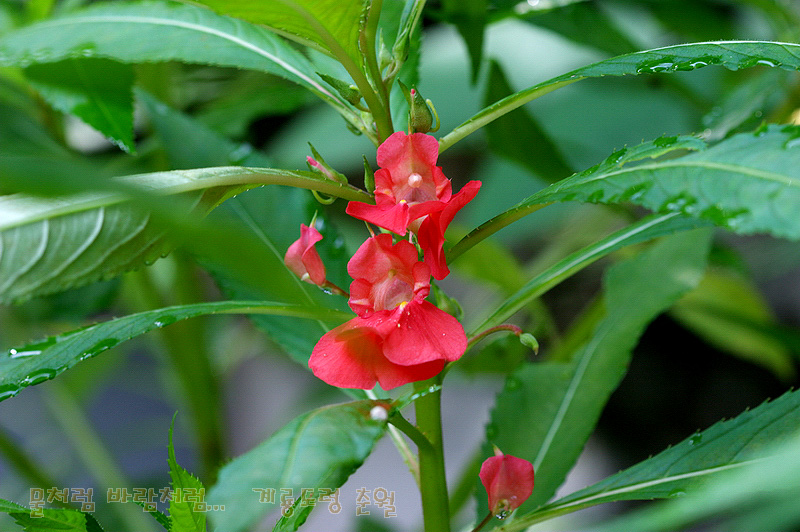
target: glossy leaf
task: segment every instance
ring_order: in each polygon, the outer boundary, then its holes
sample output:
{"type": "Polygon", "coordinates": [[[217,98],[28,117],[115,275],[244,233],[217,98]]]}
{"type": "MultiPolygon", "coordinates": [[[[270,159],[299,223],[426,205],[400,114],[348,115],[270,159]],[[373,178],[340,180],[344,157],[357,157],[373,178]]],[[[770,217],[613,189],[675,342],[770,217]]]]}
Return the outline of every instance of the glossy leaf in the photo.
{"type": "Polygon", "coordinates": [[[538,84],[509,96],[487,107],[440,139],[440,153],[471,133],[503,115],[543,95],[582,79],[606,76],[619,76],[694,70],[711,65],[720,65],[732,70],[748,68],[760,65],[780,67],[786,70],[800,70],[800,44],[759,41],[722,41],[720,42],[696,43],[671,46],[624,55],[594,63],[538,84]]]}
{"type": "Polygon", "coordinates": [[[369,413],[373,404],[370,400],[324,407],[301,415],[252,450],[230,462],[220,470],[218,483],[210,490],[208,500],[211,505],[225,505],[226,511],[214,515],[214,524],[218,529],[233,532],[248,530],[268,512],[279,507],[281,490],[291,490],[294,497],[299,497],[302,489],[311,489],[315,498],[319,498],[321,489],[331,490],[339,488],[369,455],[375,443],[383,435],[387,423],[371,420],[369,413]],[[272,502],[260,502],[260,494],[272,489],[275,495],[272,502]]]}
{"type": "MultiPolygon", "coordinates": [[[[629,202],[660,212],[678,212],[714,223],[743,234],[769,233],[774,236],[795,239],[800,238],[800,218],[796,214],[800,208],[800,126],[769,126],[753,134],[739,134],[701,151],[677,158],[623,167],[627,150],[621,150],[600,165],[564,180],[533,195],[520,204],[520,208],[557,201],[583,201],[605,203],[629,202]]],[[[681,141],[676,138],[666,138],[654,142],[675,145],[681,141]]]]}
{"type": "Polygon", "coordinates": [[[268,2],[257,0],[199,0],[199,2],[223,14],[232,16],[269,27],[280,34],[338,57],[340,49],[357,64],[361,64],[359,45],[359,38],[362,17],[367,2],[363,0],[275,0],[268,2]]]}
{"type": "Polygon", "coordinates": [[[563,513],[602,503],[623,500],[643,500],[659,498],[670,498],[690,493],[698,487],[725,472],[762,461],[764,449],[787,440],[795,434],[800,423],[800,392],[786,392],[782,397],[745,412],[730,420],[719,422],[706,430],[692,435],[680,443],[650,458],[599,482],[556,501],[515,522],[510,530],[523,530],[535,522],[563,513]]]}
{"type": "Polygon", "coordinates": [[[128,153],[135,151],[133,137],[133,101],[131,92],[134,79],[133,70],[131,66],[100,58],[76,58],[52,63],[34,64],[24,70],[26,77],[31,84],[51,106],[60,111],[74,115],[103,134],[128,153]]]}
{"type": "MultiPolygon", "coordinates": [[[[536,485],[533,495],[518,511],[522,513],[546,502],[554,494],[577,459],[606,402],[624,375],[634,346],[647,324],[697,283],[702,275],[710,242],[710,233],[706,228],[664,238],[642,253],[609,269],[604,279],[606,315],[587,342],[575,352],[569,363],[548,362],[525,365],[507,378],[505,388],[498,397],[487,430],[487,443],[483,454],[491,454],[490,444],[496,445],[504,452],[533,462],[536,473],[536,485]]],[[[485,511],[486,499],[479,496],[479,516],[485,511]]]]}
{"type": "Polygon", "coordinates": [[[177,463],[173,443],[173,426],[171,426],[169,433],[168,458],[169,472],[171,480],[172,494],[169,505],[169,532],[206,532],[206,513],[204,498],[200,495],[206,493],[202,482],[177,463]]]}
{"type": "Polygon", "coordinates": [[[330,321],[338,323],[350,316],[345,314],[325,309],[259,301],[223,301],[170,307],[133,314],[48,338],[44,340],[11,349],[0,356],[0,401],[10,398],[26,387],[46,381],[82,361],[95,356],[123,342],[180,320],[203,315],[219,313],[269,314],[330,321]]]}
{"type": "Polygon", "coordinates": [[[200,7],[175,3],[145,1],[141,2],[99,4],[17,30],[0,38],[0,66],[29,66],[35,63],[47,63],[77,58],[101,57],[127,63],[178,61],[257,70],[278,75],[304,86],[329,102],[339,101],[338,97],[322,84],[308,60],[284,41],[266,29],[216,14],[200,7]]]}
{"type": "MultiPolygon", "coordinates": [[[[486,132],[490,146],[494,152],[513,160],[523,165],[536,175],[548,182],[554,182],[573,174],[573,170],[567,164],[558,148],[552,141],[534,118],[524,109],[518,109],[486,125],[486,132]]],[[[484,103],[488,105],[513,91],[499,64],[492,60],[490,66],[484,103]]]]}
{"type": "Polygon", "coordinates": [[[0,302],[20,301],[35,296],[63,290],[115,275],[153,261],[171,249],[171,245],[163,240],[164,225],[154,223],[152,214],[122,204],[127,195],[141,200],[140,204],[160,208],[160,216],[176,218],[182,204],[188,213],[190,204],[177,194],[194,192],[195,211],[206,212],[231,195],[261,184],[271,183],[330,190],[322,192],[370,201],[368,196],[354,188],[325,179],[313,173],[268,169],[223,167],[136,175],[109,182],[97,182],[97,186],[106,186],[111,192],[86,193],[68,198],[46,199],[17,194],[0,197],[0,302]],[[169,205],[160,204],[153,194],[175,196],[169,205]]]}

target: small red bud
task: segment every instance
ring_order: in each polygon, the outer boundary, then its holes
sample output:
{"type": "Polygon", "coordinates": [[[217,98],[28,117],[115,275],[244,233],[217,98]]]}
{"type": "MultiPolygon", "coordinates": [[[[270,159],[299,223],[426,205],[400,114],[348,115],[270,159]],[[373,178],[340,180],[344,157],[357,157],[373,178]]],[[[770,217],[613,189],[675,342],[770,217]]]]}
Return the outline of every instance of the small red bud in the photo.
{"type": "Polygon", "coordinates": [[[509,455],[505,455],[496,449],[496,455],[487,459],[482,465],[479,476],[487,492],[489,508],[493,515],[505,517],[528,499],[532,493],[534,486],[534,472],[532,464],[526,460],[509,455]]]}

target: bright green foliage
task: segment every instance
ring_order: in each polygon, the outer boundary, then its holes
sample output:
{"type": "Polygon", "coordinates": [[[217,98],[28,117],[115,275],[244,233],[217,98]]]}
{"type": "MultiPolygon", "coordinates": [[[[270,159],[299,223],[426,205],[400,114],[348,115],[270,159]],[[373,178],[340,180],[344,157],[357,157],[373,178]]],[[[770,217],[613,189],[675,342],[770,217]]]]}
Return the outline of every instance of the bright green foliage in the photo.
{"type": "Polygon", "coordinates": [[[237,20],[217,15],[208,10],[189,5],[146,1],[142,2],[100,4],[24,28],[0,38],[0,65],[25,67],[35,63],[54,62],[72,58],[103,57],[129,63],[177,61],[252,69],[277,74],[302,85],[329,101],[338,99],[316,76],[309,61],[284,41],[265,29],[237,20]]]}
{"type": "MultiPolygon", "coordinates": [[[[491,454],[491,445],[497,445],[504,453],[525,458],[533,463],[536,474],[536,485],[533,495],[518,511],[522,513],[546,502],[560,485],[578,457],[606,402],[624,375],[637,339],[649,322],[700,281],[704,269],[710,238],[709,230],[698,230],[667,237],[633,258],[612,267],[605,276],[605,296],[606,316],[597,327],[588,342],[575,352],[570,362],[527,364],[509,376],[504,391],[498,396],[487,430],[487,446],[483,449],[486,456],[491,454]]],[[[485,515],[485,494],[478,492],[479,516],[485,515]]]]}
{"type": "Polygon", "coordinates": [[[197,316],[216,313],[259,313],[310,318],[320,320],[342,321],[348,315],[315,307],[311,308],[258,301],[223,301],[164,308],[133,314],[48,338],[42,341],[11,349],[0,357],[0,400],[8,399],[24,388],[50,379],[81,361],[95,356],[122,342],[177,321],[197,316]]]}
{"type": "MultiPolygon", "coordinates": [[[[800,219],[796,215],[800,205],[800,128],[791,126],[769,126],[753,134],[739,134],[699,152],[682,157],[623,167],[627,150],[623,148],[599,165],[556,184],[526,199],[520,206],[526,206],[557,201],[582,201],[608,203],[631,202],[659,212],[678,212],[709,221],[743,234],[762,232],[790,239],[800,239],[800,219]]],[[[681,141],[677,138],[663,138],[652,142],[657,146],[673,147],[681,141]]]]}
{"type": "Polygon", "coordinates": [[[300,497],[300,489],[313,489],[314,498],[320,497],[320,489],[335,489],[342,485],[352,472],[361,465],[385,430],[385,422],[371,420],[369,413],[373,404],[370,400],[318,408],[295,419],[257,447],[232,461],[221,469],[218,482],[210,491],[208,500],[211,505],[225,505],[226,511],[214,516],[214,525],[225,532],[236,532],[247,530],[265,514],[278,507],[280,502],[277,495],[274,502],[259,502],[259,490],[274,489],[277,494],[282,489],[292,489],[295,497],[300,497]]]}
{"type": "Polygon", "coordinates": [[[254,0],[201,0],[200,2],[221,13],[239,18],[269,27],[279,33],[304,44],[310,45],[339,58],[342,51],[358,65],[360,65],[359,40],[361,21],[367,2],[363,0],[276,0],[269,2],[254,0]]]}
{"type": "Polygon", "coordinates": [[[515,529],[520,530],[537,520],[537,514],[545,515],[560,512],[567,508],[573,511],[580,508],[601,503],[622,500],[640,500],[677,497],[685,495],[709,480],[731,470],[761,462],[764,450],[785,441],[794,435],[800,422],[800,392],[786,392],[782,397],[745,412],[730,420],[720,422],[704,431],[695,434],[655,456],[633,466],[604,480],[545,506],[515,524],[515,529]]]}
{"type": "Polygon", "coordinates": [[[11,514],[14,518],[17,524],[20,525],[25,532],[95,532],[99,529],[95,527],[89,527],[87,515],[79,511],[70,509],[43,509],[44,517],[32,517],[29,510],[26,509],[26,513],[15,513],[11,514]]]}
{"type": "Polygon", "coordinates": [[[104,59],[86,58],[76,58],[53,63],[34,64],[24,70],[26,77],[48,103],[60,111],[73,114],[112,140],[122,149],[129,152],[135,151],[133,140],[133,102],[131,91],[134,79],[132,67],[104,59]]]}
{"type": "Polygon", "coordinates": [[[173,427],[170,426],[168,452],[168,460],[172,489],[172,494],[169,506],[169,532],[206,532],[206,505],[204,501],[205,489],[202,482],[177,463],[173,443],[173,427]]]}

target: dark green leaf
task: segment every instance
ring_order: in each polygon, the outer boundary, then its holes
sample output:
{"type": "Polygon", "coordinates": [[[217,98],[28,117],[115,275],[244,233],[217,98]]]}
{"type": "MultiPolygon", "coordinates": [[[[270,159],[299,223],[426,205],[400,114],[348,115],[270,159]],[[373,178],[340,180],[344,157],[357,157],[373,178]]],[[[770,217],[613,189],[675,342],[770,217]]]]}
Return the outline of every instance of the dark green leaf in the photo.
{"type": "MultiPolygon", "coordinates": [[[[491,454],[490,444],[495,444],[505,453],[525,458],[533,463],[536,473],[536,485],[533,495],[522,507],[522,512],[545,503],[555,492],[577,459],[607,400],[624,375],[634,346],[646,325],[698,282],[702,275],[710,242],[710,230],[703,229],[666,237],[642,253],[609,269],[604,279],[606,316],[598,325],[588,342],[576,351],[569,363],[553,363],[527,364],[507,378],[505,389],[498,397],[487,430],[487,445],[483,451],[487,456],[491,454]]],[[[486,513],[485,494],[479,493],[479,515],[486,513]]]]}
{"type": "MultiPolygon", "coordinates": [[[[524,109],[518,109],[486,125],[486,133],[491,147],[495,152],[523,165],[535,174],[548,182],[553,182],[570,175],[574,172],[566,162],[559,150],[534,118],[524,109]]],[[[489,105],[513,91],[499,64],[491,61],[484,104],[489,105]]]]}
{"type": "Polygon", "coordinates": [[[172,493],[169,506],[169,532],[206,532],[205,488],[202,482],[177,463],[173,443],[173,424],[169,432],[168,457],[169,470],[172,487],[172,493]]]}
{"type": "Polygon", "coordinates": [[[30,511],[25,510],[28,513],[12,513],[10,514],[25,532],[90,532],[87,528],[87,522],[86,515],[78,510],[66,509],[54,509],[44,508],[44,517],[32,517],[30,511]]]}
{"type": "MultiPolygon", "coordinates": [[[[800,239],[800,218],[796,214],[800,208],[800,126],[770,126],[752,134],[739,134],[702,151],[678,158],[626,166],[626,149],[621,150],[600,165],[550,186],[522,202],[520,208],[556,201],[582,201],[606,203],[629,202],[660,212],[679,212],[717,224],[743,234],[762,232],[790,239],[800,239]]],[[[654,140],[655,145],[679,146],[677,137],[654,140]]],[[[647,143],[632,149],[637,152],[652,144],[647,143]]]]}
{"type": "Polygon", "coordinates": [[[336,324],[349,316],[332,310],[258,301],[223,301],[163,308],[130,315],[51,337],[45,340],[12,349],[0,356],[0,401],[16,395],[21,389],[53,378],[63,371],[72,367],[81,361],[97,355],[120,343],[150,331],[184,319],[214,313],[272,314],[322,320],[331,320],[336,324]]]}
{"type": "Polygon", "coordinates": [[[489,0],[442,0],[443,7],[446,20],[456,26],[466,45],[470,58],[473,84],[477,79],[481,64],[485,29],[488,19],[487,9],[489,0]]]}
{"type": "Polygon", "coordinates": [[[329,102],[339,101],[337,97],[319,81],[309,61],[281,39],[269,31],[242,21],[220,16],[200,7],[175,3],[145,1],[141,2],[99,4],[30,26],[0,37],[0,66],[29,66],[34,63],[46,63],[75,58],[104,57],[127,63],[177,61],[259,70],[282,76],[307,88],[329,102]]]}
{"type": "Polygon", "coordinates": [[[546,517],[602,503],[623,500],[640,500],[674,497],[688,493],[724,472],[763,461],[763,450],[785,441],[795,434],[800,423],[800,392],[788,392],[778,399],[747,411],[730,420],[719,422],[705,431],[694,434],[680,443],[638,464],[588,487],[560,499],[515,522],[514,529],[521,530],[546,517]]]}
{"type": "Polygon", "coordinates": [[[339,488],[370,454],[375,443],[385,431],[386,423],[372,420],[369,413],[373,404],[370,400],[324,407],[300,416],[249,452],[235,459],[220,470],[218,483],[210,490],[209,503],[224,506],[226,510],[214,516],[215,526],[220,530],[235,532],[247,530],[269,511],[278,508],[282,491],[289,492],[292,499],[300,497],[302,489],[312,489],[314,497],[319,497],[321,489],[333,490],[339,488]],[[267,501],[271,492],[273,502],[260,502],[262,493],[267,501]]]}
{"type": "Polygon", "coordinates": [[[25,69],[25,75],[32,85],[52,107],[62,112],[73,114],[109,138],[122,149],[128,152],[134,152],[133,131],[133,102],[131,92],[134,79],[132,66],[100,58],[77,58],[51,63],[34,64],[25,69]]]}
{"type": "Polygon", "coordinates": [[[534,99],[579,80],[594,77],[633,75],[693,70],[711,65],[720,65],[732,70],[748,68],[760,65],[778,67],[788,70],[800,70],[800,44],[759,41],[725,41],[712,43],[696,43],[666,47],[624,55],[594,63],[546,81],[511,95],[487,107],[440,139],[440,153],[466,136],[501,116],[534,99]]]}

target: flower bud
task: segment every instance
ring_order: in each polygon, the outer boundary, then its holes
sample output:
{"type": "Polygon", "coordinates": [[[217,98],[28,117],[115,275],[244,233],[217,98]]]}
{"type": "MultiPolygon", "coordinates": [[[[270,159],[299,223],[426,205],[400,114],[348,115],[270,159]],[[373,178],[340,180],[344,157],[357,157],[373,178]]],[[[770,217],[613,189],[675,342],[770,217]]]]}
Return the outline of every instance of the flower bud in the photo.
{"type": "Polygon", "coordinates": [[[482,483],[487,491],[489,508],[492,514],[500,518],[504,518],[528,499],[532,493],[534,485],[534,472],[532,464],[526,460],[509,455],[505,455],[495,447],[495,456],[489,458],[482,464],[479,475],[482,483]]]}
{"type": "Polygon", "coordinates": [[[411,99],[409,115],[409,120],[411,132],[428,133],[433,128],[433,116],[428,105],[417,90],[413,88],[410,91],[410,99],[411,99]]]}
{"type": "Polygon", "coordinates": [[[362,96],[358,88],[353,85],[340,80],[328,75],[318,72],[317,73],[321,78],[338,92],[346,101],[355,106],[359,103],[362,98],[362,96]]]}
{"type": "Polygon", "coordinates": [[[301,237],[288,248],[284,260],[286,267],[304,281],[319,286],[324,286],[326,282],[326,272],[324,264],[319,254],[315,248],[315,244],[324,238],[314,227],[312,222],[311,228],[301,223],[301,237]]]}
{"type": "Polygon", "coordinates": [[[311,156],[307,156],[307,162],[310,169],[315,172],[322,174],[327,178],[337,182],[345,184],[348,182],[346,176],[335,170],[329,165],[325,161],[319,153],[309,141],[309,146],[312,152],[313,157],[311,156]]]}

